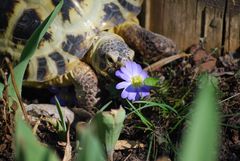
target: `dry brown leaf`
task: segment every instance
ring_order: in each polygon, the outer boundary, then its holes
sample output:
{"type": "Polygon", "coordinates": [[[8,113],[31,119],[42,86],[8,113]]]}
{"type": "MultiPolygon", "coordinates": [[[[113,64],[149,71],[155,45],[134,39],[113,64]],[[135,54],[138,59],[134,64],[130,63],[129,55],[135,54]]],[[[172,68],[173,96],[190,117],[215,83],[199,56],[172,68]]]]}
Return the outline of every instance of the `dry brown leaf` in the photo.
{"type": "Polygon", "coordinates": [[[199,70],[199,72],[203,72],[207,71],[209,72],[213,71],[216,66],[217,59],[213,57],[210,53],[207,53],[204,49],[200,49],[196,51],[193,57],[194,63],[195,61],[196,66],[198,66],[199,70]]]}
{"type": "Polygon", "coordinates": [[[156,160],[159,161],[171,161],[171,159],[167,156],[163,156],[161,157],[160,157],[156,160]]]}
{"type": "Polygon", "coordinates": [[[67,138],[66,145],[64,153],[64,156],[62,161],[70,161],[72,158],[72,148],[70,142],[70,124],[68,120],[67,136],[65,137],[67,138]]]}
{"type": "Polygon", "coordinates": [[[144,144],[137,141],[125,140],[118,140],[115,146],[115,150],[122,150],[129,149],[140,148],[144,148],[145,146],[144,144]]]}

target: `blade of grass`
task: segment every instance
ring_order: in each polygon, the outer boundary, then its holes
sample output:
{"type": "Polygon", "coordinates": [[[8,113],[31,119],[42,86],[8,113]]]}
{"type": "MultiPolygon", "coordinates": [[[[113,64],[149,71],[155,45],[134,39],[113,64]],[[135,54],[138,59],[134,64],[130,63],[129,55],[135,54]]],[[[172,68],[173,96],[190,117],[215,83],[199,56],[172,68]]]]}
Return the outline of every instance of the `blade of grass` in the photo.
{"type": "Polygon", "coordinates": [[[164,110],[170,110],[177,114],[179,113],[172,107],[166,104],[162,103],[147,101],[137,101],[133,103],[139,103],[140,104],[144,103],[145,105],[141,107],[141,109],[149,107],[159,107],[163,109],[164,110]]]}
{"type": "Polygon", "coordinates": [[[152,152],[152,148],[154,136],[152,133],[152,136],[150,138],[149,149],[148,147],[147,157],[146,161],[150,161],[150,156],[152,152]]]}
{"type": "Polygon", "coordinates": [[[6,82],[7,78],[6,80],[6,76],[3,70],[0,68],[0,78],[4,79],[3,80],[3,82],[0,82],[0,99],[3,99],[3,94],[6,82]]]}
{"type": "Polygon", "coordinates": [[[188,118],[190,113],[189,111],[189,113],[183,116],[180,116],[178,120],[174,125],[175,126],[170,127],[169,130],[169,134],[171,134],[180,124],[181,126],[181,123],[185,120],[187,119],[185,118],[188,118]]]}
{"type": "Polygon", "coordinates": [[[99,111],[99,112],[103,112],[112,102],[113,101],[110,101],[102,107],[99,111]]]}
{"type": "Polygon", "coordinates": [[[64,132],[67,132],[67,128],[64,118],[61,108],[61,106],[56,96],[54,98],[56,102],[57,111],[58,111],[60,118],[60,123],[62,127],[64,132]]]}
{"type": "Polygon", "coordinates": [[[179,158],[180,161],[216,161],[218,152],[220,129],[220,120],[219,114],[217,110],[218,105],[216,85],[216,78],[208,75],[203,75],[200,79],[200,86],[199,84],[200,89],[196,101],[195,108],[193,109],[193,113],[191,118],[189,127],[185,134],[183,142],[182,151],[179,158]]]}
{"type": "Polygon", "coordinates": [[[236,125],[232,125],[223,123],[221,123],[221,125],[227,127],[232,128],[238,130],[240,130],[240,126],[236,125]]]}
{"type": "Polygon", "coordinates": [[[133,110],[134,113],[140,118],[144,125],[145,124],[149,129],[153,129],[154,127],[154,125],[144,117],[140,111],[136,108],[134,106],[131,102],[127,100],[128,104],[130,105],[133,110]]]}
{"type": "MultiPolygon", "coordinates": [[[[60,0],[59,4],[56,7],[51,13],[43,22],[34,32],[31,36],[23,50],[19,62],[14,69],[14,75],[16,79],[16,85],[19,90],[20,95],[21,94],[22,88],[22,84],[25,71],[30,59],[34,53],[39,43],[45,34],[48,28],[53,21],[56,16],[62,7],[62,6],[64,2],[63,0],[60,0]]],[[[17,101],[17,97],[12,83],[11,80],[11,78],[8,79],[9,85],[9,96],[15,100],[16,101],[17,101]]]]}
{"type": "Polygon", "coordinates": [[[230,117],[236,117],[240,115],[240,112],[235,113],[227,114],[222,115],[223,118],[230,117]]]}
{"type": "Polygon", "coordinates": [[[3,83],[0,83],[0,99],[3,99],[3,95],[4,85],[3,83]]]}

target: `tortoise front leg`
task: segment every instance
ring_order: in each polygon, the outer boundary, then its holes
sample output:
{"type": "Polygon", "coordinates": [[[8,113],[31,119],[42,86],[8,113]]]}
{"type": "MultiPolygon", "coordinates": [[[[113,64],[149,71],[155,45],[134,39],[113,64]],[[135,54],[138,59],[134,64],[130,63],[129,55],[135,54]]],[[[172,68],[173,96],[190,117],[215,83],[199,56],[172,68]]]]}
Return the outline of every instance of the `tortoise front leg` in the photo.
{"type": "Polygon", "coordinates": [[[76,96],[80,107],[82,107],[91,112],[98,101],[100,99],[96,97],[99,90],[98,85],[98,80],[96,75],[89,65],[86,64],[86,63],[79,61],[74,67],[72,71],[70,72],[70,76],[73,84],[75,88],[76,96]]]}
{"type": "Polygon", "coordinates": [[[133,21],[128,21],[114,28],[114,32],[122,37],[126,42],[129,46],[142,55],[142,57],[148,60],[149,59],[153,60],[155,57],[155,59],[159,59],[176,53],[176,46],[174,42],[170,39],[159,34],[154,33],[145,29],[133,21]]]}

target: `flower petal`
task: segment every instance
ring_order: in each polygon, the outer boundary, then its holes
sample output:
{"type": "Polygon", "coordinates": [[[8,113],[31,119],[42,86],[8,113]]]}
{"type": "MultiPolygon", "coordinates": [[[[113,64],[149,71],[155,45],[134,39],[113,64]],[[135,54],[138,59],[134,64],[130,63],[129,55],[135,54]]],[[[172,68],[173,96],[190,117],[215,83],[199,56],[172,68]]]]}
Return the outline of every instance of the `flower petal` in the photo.
{"type": "Polygon", "coordinates": [[[127,75],[121,71],[119,70],[118,69],[115,73],[116,76],[126,81],[129,81],[130,83],[131,79],[128,75],[127,75]]]}
{"type": "Polygon", "coordinates": [[[137,88],[135,88],[131,85],[127,87],[126,90],[128,92],[137,92],[137,88]]]}
{"type": "Polygon", "coordinates": [[[133,73],[134,71],[134,75],[141,75],[141,73],[143,70],[141,66],[140,65],[135,63],[134,66],[133,71],[134,69],[133,73]]]}
{"type": "Polygon", "coordinates": [[[137,93],[137,89],[135,88],[130,84],[129,85],[129,86],[122,91],[121,96],[123,98],[128,98],[126,99],[134,101],[136,97],[137,93]]]}
{"type": "Polygon", "coordinates": [[[137,92],[135,97],[135,101],[139,100],[141,98],[139,92],[137,92]]]}
{"type": "Polygon", "coordinates": [[[142,70],[139,75],[141,75],[143,79],[145,79],[149,77],[146,71],[142,70]]]}
{"type": "Polygon", "coordinates": [[[121,92],[121,97],[124,99],[128,97],[128,93],[125,88],[124,90],[123,88],[122,94],[121,92]]]}
{"type": "Polygon", "coordinates": [[[121,82],[116,85],[116,89],[120,89],[127,88],[130,84],[131,86],[131,83],[126,81],[122,81],[124,82],[121,82]]]}
{"type": "Polygon", "coordinates": [[[145,97],[149,95],[150,95],[150,89],[152,89],[148,86],[143,86],[139,89],[139,93],[141,97],[145,97]]]}
{"type": "Polygon", "coordinates": [[[122,73],[126,74],[130,79],[132,76],[131,71],[125,67],[121,67],[120,69],[122,72],[122,73]]]}
{"type": "Polygon", "coordinates": [[[136,101],[135,100],[137,93],[135,92],[129,92],[128,94],[128,98],[127,96],[128,100],[136,101]]]}
{"type": "Polygon", "coordinates": [[[149,92],[151,88],[152,87],[148,86],[145,85],[143,86],[139,89],[139,91],[144,92],[149,92]]]}
{"type": "Polygon", "coordinates": [[[145,97],[151,94],[149,93],[151,92],[141,92],[139,93],[141,97],[145,97]]]}
{"type": "Polygon", "coordinates": [[[132,61],[127,61],[125,64],[125,66],[121,67],[120,70],[116,71],[115,74],[118,77],[124,80],[116,85],[116,89],[123,89],[122,94],[121,92],[121,97],[125,99],[126,98],[133,101],[138,100],[142,97],[144,97],[148,95],[150,95],[150,87],[148,86],[142,85],[142,87],[140,83],[140,86],[134,86],[132,85],[132,81],[133,77],[138,76],[142,77],[143,80],[149,77],[146,71],[144,71],[140,65],[132,61]]]}
{"type": "Polygon", "coordinates": [[[133,66],[135,65],[132,65],[136,62],[129,61],[128,60],[125,64],[126,69],[128,70],[131,76],[133,76],[133,66]]]}
{"type": "Polygon", "coordinates": [[[131,62],[132,76],[134,76],[138,75],[137,66],[138,65],[134,62],[131,62]]]}

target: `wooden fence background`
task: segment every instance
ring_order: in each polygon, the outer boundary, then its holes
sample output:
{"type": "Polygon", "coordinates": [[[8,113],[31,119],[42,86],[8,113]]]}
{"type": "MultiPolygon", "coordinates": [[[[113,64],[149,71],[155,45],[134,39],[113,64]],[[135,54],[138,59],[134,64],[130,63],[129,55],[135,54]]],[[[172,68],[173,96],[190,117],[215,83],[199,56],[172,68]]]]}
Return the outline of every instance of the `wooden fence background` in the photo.
{"type": "Polygon", "coordinates": [[[145,18],[144,22],[146,28],[158,33],[160,33],[174,40],[176,43],[179,49],[185,49],[191,45],[199,43],[200,37],[206,37],[206,49],[217,48],[221,48],[221,51],[234,51],[240,47],[240,0],[145,0],[145,18]]]}

